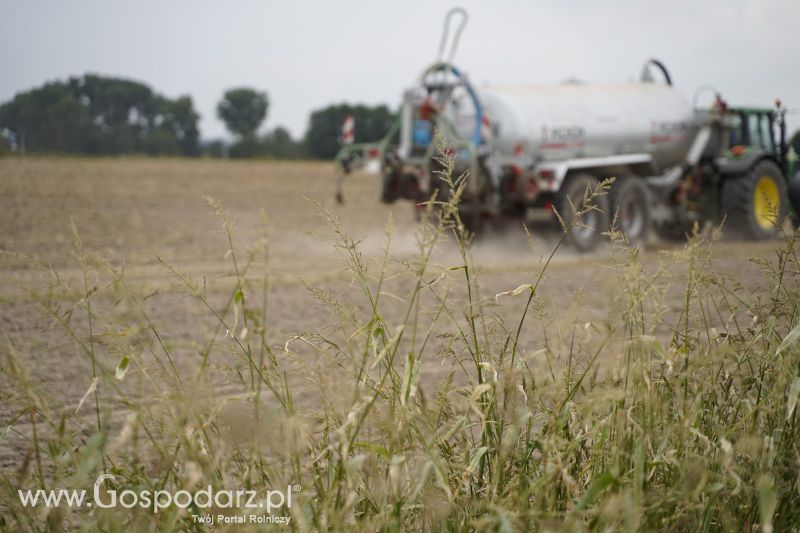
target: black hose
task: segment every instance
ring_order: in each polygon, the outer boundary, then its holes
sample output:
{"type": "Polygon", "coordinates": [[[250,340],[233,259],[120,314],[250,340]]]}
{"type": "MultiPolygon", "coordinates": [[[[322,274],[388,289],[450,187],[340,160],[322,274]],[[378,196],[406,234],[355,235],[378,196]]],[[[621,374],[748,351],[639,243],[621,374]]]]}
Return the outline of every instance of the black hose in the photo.
{"type": "Polygon", "coordinates": [[[669,86],[673,85],[671,77],[666,67],[660,60],[654,58],[650,58],[646,64],[647,65],[651,64],[656,66],[662,73],[665,79],[666,84],[669,86]]]}

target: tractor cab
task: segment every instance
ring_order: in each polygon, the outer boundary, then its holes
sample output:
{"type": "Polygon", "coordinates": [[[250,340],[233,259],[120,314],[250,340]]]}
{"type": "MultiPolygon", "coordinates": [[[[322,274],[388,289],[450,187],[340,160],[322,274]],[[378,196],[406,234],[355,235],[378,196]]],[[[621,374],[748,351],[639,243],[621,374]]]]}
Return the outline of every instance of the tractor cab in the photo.
{"type": "Polygon", "coordinates": [[[794,196],[798,184],[794,183],[796,171],[794,152],[787,141],[785,118],[786,110],[778,100],[774,108],[730,108],[726,110],[727,147],[716,161],[716,168],[722,179],[719,202],[721,213],[727,216],[729,227],[746,237],[760,239],[778,235],[780,221],[792,211],[797,213],[799,206],[794,196]]]}
{"type": "Polygon", "coordinates": [[[792,149],[791,143],[787,142],[785,119],[785,108],[781,107],[781,102],[777,100],[775,108],[732,108],[729,112],[731,117],[729,135],[729,146],[733,157],[739,157],[753,152],[757,152],[771,156],[780,167],[786,179],[789,183],[797,170],[796,157],[797,151],[792,149]]]}
{"type": "Polygon", "coordinates": [[[775,123],[775,111],[768,109],[740,108],[731,110],[731,126],[729,147],[742,146],[757,147],[769,153],[776,154],[776,147],[774,127],[775,123]]]}

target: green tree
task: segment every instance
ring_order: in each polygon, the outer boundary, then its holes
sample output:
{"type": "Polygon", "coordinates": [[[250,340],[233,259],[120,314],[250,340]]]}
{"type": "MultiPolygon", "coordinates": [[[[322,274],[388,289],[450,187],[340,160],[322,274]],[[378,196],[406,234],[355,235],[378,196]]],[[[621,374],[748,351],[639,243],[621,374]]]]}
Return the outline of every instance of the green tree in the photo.
{"type": "Polygon", "coordinates": [[[156,134],[173,140],[179,152],[185,155],[198,155],[200,151],[199,146],[199,132],[197,124],[200,117],[194,109],[192,99],[186,95],[175,100],[171,100],[161,97],[157,100],[155,125],[150,131],[152,136],[156,134]]]}
{"type": "Polygon", "coordinates": [[[56,151],[63,152],[80,151],[86,143],[91,143],[95,127],[90,113],[66,84],[59,82],[46,84],[38,89],[18,94],[10,101],[0,106],[0,127],[10,132],[21,150],[40,151],[56,151]]]}
{"type": "Polygon", "coordinates": [[[228,130],[242,139],[253,139],[256,131],[267,116],[268,102],[267,94],[253,89],[241,87],[228,90],[224,93],[223,98],[217,106],[218,117],[224,122],[228,130]]]}
{"type": "Polygon", "coordinates": [[[195,111],[190,97],[185,96],[172,100],[157,94],[144,84],[129,80],[91,75],[51,83],[19,94],[0,107],[0,128],[10,132],[20,149],[31,151],[45,151],[108,154],[135,153],[196,155],[198,151],[198,115],[195,111]]]}
{"type": "Polygon", "coordinates": [[[385,105],[376,106],[337,104],[312,112],[306,136],[307,147],[311,156],[321,159],[329,159],[333,158],[341,146],[340,141],[342,125],[346,115],[353,115],[355,122],[355,142],[371,142],[381,140],[393,125],[394,115],[385,105]]]}
{"type": "Polygon", "coordinates": [[[306,156],[305,144],[301,141],[295,141],[291,136],[290,132],[284,127],[279,126],[267,133],[262,140],[264,147],[264,153],[268,156],[278,159],[298,159],[306,156]]]}

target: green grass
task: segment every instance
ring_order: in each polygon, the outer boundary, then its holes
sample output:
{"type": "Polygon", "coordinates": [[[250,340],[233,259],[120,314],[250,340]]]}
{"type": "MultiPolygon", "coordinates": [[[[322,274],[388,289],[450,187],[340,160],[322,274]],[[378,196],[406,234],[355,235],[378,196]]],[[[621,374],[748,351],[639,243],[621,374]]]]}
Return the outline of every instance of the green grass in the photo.
{"type": "MultiPolygon", "coordinates": [[[[431,201],[417,235],[417,257],[396,268],[391,260],[391,226],[387,227],[385,254],[373,265],[327,210],[321,212],[352,279],[352,299],[343,302],[322,288],[310,287],[330,316],[330,329],[299,334],[288,342],[270,332],[270,276],[252,273],[268,262],[268,237],[242,252],[229,240],[233,286],[223,305],[209,300],[205,285],[162,260],[176,282],[175,298],[195,298],[215,325],[211,333],[193,338],[200,358],[190,372],[180,366],[169,338],[148,312],[143,297],[125,278],[124,270],[85,251],[76,230],[76,253],[83,275],[77,288],[44,267],[50,283],[30,292],[44,314],[89,361],[97,387],[87,391],[81,411],[58,409],[27,375],[25,356],[10,339],[2,348],[3,400],[18,411],[4,435],[29,422],[28,454],[18,469],[0,476],[0,525],[6,530],[204,530],[190,516],[205,509],[50,509],[24,509],[16,493],[19,488],[87,488],[105,471],[117,477],[104,488],[142,490],[254,489],[261,492],[298,483],[303,488],[293,496],[290,528],[304,531],[325,530],[711,530],[784,531],[800,524],[800,454],[797,401],[800,390],[800,263],[796,249],[798,234],[786,236],[773,261],[758,260],[770,293],[752,294],[713,270],[712,241],[695,234],[682,250],[662,258],[657,269],[643,269],[638,250],[626,246],[623,235],[610,231],[618,293],[608,329],[577,326],[546,336],[536,350],[524,350],[519,337],[526,328],[546,328],[542,293],[551,259],[543,261],[538,275],[500,295],[482,295],[458,207],[464,180],[452,180],[452,161],[444,161],[450,197],[431,201]],[[666,303],[662,276],[675,268],[685,271],[685,298],[678,309],[666,303]],[[523,299],[522,313],[509,324],[487,309],[487,302],[505,298],[523,299]],[[433,265],[433,254],[443,239],[454,239],[461,253],[461,263],[444,268],[433,265]],[[221,371],[233,377],[240,392],[235,398],[214,396],[212,382],[221,371]],[[455,369],[443,383],[423,383],[421,375],[444,360],[455,369]],[[292,382],[299,373],[313,383],[315,401],[302,401],[292,382]],[[569,340],[565,352],[548,340],[558,335],[569,340]],[[124,417],[113,418],[110,398],[123,407],[124,417]],[[399,296],[385,290],[388,283],[407,289],[399,296]],[[121,385],[137,376],[136,394],[121,385]]],[[[232,230],[223,207],[211,201],[229,236],[232,230]]],[[[593,195],[605,194],[606,184],[587,196],[579,210],[591,209],[593,195]]]]}

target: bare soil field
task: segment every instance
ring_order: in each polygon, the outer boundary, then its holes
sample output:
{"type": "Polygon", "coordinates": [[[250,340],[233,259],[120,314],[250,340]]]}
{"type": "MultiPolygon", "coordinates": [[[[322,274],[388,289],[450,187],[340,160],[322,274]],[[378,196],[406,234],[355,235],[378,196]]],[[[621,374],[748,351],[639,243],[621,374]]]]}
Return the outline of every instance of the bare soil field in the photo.
{"type": "MultiPolygon", "coordinates": [[[[415,254],[417,224],[409,204],[382,205],[378,200],[378,178],[358,173],[346,182],[346,204],[334,205],[333,164],[152,159],[0,158],[0,340],[4,356],[13,353],[31,383],[44,390],[55,404],[74,411],[91,382],[91,364],[76,339],[70,337],[41,303],[57,272],[59,281],[79,292],[84,282],[72,228],[76,230],[88,255],[124,273],[127,290],[136,295],[173,355],[176,366],[187,376],[199,365],[205,340],[219,334],[212,313],[176,285],[176,270],[198,283],[212,308],[225,309],[236,280],[226,232],[206,197],[214,198],[229,213],[239,268],[246,264],[247,249],[261,242],[269,252],[251,265],[246,275],[256,293],[267,284],[266,327],[270,344],[278,350],[302,334],[333,334],[336,319],[321,294],[353,307],[353,314],[368,304],[349,274],[318,206],[330,208],[348,234],[361,241],[363,255],[372,272],[379,272],[387,222],[392,221],[389,271],[399,274],[415,254]]],[[[520,345],[533,366],[547,366],[541,351],[546,335],[555,347],[567,347],[575,340],[565,335],[579,327],[582,336],[620,326],[618,258],[610,247],[588,256],[567,249],[557,252],[539,294],[544,304],[536,311],[540,320],[523,330],[520,345]]],[[[479,300],[498,328],[517,323],[524,299],[494,295],[534,281],[559,235],[552,227],[531,228],[532,245],[520,224],[509,223],[477,239],[472,248],[479,276],[479,300]]],[[[777,243],[721,242],[714,244],[713,267],[747,291],[768,293],[769,286],[750,256],[771,259],[777,243]]],[[[98,268],[86,283],[104,293],[93,300],[99,365],[112,375],[120,357],[100,340],[106,329],[126,324],[126,314],[135,312],[109,289],[114,277],[108,268],[98,268]]],[[[25,456],[27,428],[18,411],[18,394],[7,390],[0,406],[0,469],[16,469],[25,456]]],[[[659,281],[666,305],[661,318],[669,325],[679,318],[686,290],[686,265],[664,270],[659,281]]],[[[435,256],[431,277],[454,278],[464,275],[452,267],[462,264],[456,245],[443,241],[435,256]]],[[[383,287],[387,318],[400,314],[407,282],[399,275],[389,277],[383,287]]],[[[641,252],[644,268],[654,271],[682,244],[655,242],[641,252]]],[[[224,349],[212,358],[220,367],[220,378],[199,394],[236,394],[235,380],[225,373],[237,365],[224,365],[224,349]]],[[[426,368],[423,383],[447,378],[452,364],[426,368]]],[[[465,295],[456,292],[451,308],[455,317],[464,316],[465,295]]],[[[112,390],[102,391],[113,411],[125,408],[112,390]]],[[[132,390],[142,386],[134,368],[124,386],[132,390]]],[[[75,329],[86,330],[86,320],[77,309],[72,319],[75,329]]],[[[290,376],[301,386],[312,375],[290,376]]],[[[0,374],[0,387],[8,389],[7,374],[0,374]]],[[[709,319],[716,324],[731,318],[720,316],[709,319]]],[[[308,346],[308,357],[313,360],[315,347],[308,346]]],[[[323,373],[336,370],[322,367],[314,370],[323,373]]],[[[565,354],[555,349],[556,360],[565,354]]]]}

